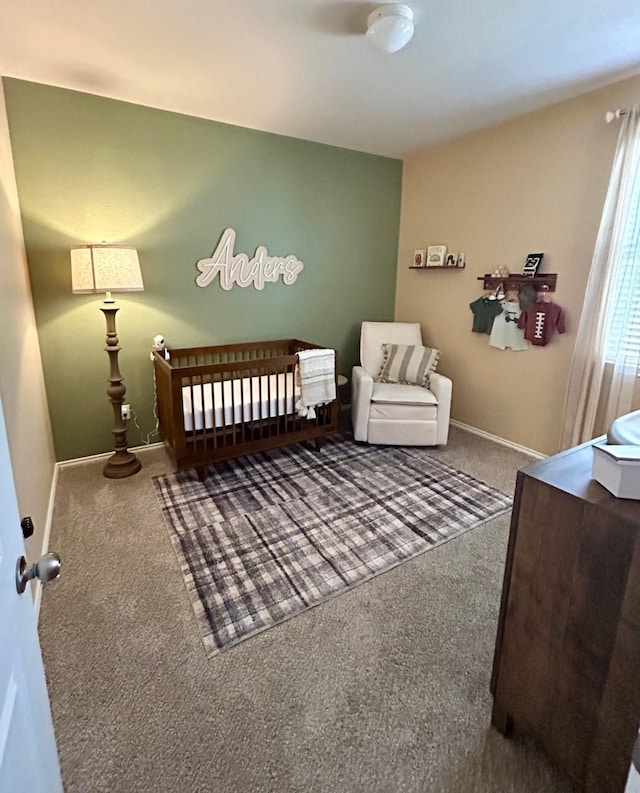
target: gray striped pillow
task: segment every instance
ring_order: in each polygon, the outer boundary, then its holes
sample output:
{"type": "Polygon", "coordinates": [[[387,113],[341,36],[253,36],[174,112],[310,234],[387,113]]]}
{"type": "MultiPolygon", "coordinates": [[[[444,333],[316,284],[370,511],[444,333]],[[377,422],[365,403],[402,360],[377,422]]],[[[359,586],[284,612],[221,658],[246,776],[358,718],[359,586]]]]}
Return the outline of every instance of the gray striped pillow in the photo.
{"type": "Polygon", "coordinates": [[[382,347],[384,358],[380,372],[376,380],[377,382],[412,384],[429,388],[429,381],[430,373],[434,372],[441,353],[437,350],[422,346],[404,345],[385,343],[382,347]]]}

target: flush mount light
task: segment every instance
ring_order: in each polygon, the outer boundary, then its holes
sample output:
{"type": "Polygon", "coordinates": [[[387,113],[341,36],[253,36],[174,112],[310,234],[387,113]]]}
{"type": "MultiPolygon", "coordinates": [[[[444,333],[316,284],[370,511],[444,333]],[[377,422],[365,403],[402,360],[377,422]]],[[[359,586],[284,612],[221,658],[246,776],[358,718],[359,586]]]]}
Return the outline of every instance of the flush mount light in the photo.
{"type": "Polygon", "coordinates": [[[387,4],[379,7],[369,15],[367,23],[368,29],[366,35],[368,40],[377,48],[388,53],[393,53],[404,47],[410,40],[414,34],[413,11],[409,6],[402,4],[387,4]]]}

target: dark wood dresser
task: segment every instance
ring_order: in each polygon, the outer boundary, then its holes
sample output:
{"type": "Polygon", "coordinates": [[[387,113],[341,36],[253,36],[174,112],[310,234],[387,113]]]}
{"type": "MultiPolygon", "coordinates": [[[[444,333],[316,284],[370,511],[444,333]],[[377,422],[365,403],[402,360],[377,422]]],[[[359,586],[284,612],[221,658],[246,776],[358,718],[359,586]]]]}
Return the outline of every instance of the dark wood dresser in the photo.
{"type": "Polygon", "coordinates": [[[529,736],[588,793],[623,793],[640,721],[640,501],[617,499],[591,478],[593,441],[544,460],[518,472],[496,643],[491,689],[494,697],[492,724],[506,736],[513,730],[529,736]]]}

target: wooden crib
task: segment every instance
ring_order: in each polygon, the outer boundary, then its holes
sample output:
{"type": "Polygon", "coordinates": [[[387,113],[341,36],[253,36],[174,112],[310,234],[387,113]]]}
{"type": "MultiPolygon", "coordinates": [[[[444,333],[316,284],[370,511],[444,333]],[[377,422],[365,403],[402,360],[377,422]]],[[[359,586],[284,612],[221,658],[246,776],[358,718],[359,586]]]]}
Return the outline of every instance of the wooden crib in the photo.
{"type": "Polygon", "coordinates": [[[315,440],[318,447],[322,438],[338,429],[338,404],[336,400],[316,409],[316,419],[298,417],[295,406],[299,393],[294,384],[298,350],[319,349],[317,345],[295,339],[280,340],[195,348],[171,349],[168,361],[159,350],[153,354],[156,381],[159,430],[177,468],[194,467],[200,479],[204,478],[207,465],[251,453],[302,441],[315,440]]]}

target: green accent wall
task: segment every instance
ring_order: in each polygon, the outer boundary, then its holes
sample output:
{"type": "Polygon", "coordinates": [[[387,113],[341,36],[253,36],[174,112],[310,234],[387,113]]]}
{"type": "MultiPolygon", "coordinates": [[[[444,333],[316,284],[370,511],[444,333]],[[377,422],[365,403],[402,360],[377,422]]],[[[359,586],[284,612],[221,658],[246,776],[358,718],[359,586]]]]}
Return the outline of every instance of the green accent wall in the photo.
{"type": "Polygon", "coordinates": [[[401,161],[270,134],[39,84],[5,78],[4,84],[28,262],[57,458],[62,460],[111,450],[111,409],[106,394],[108,359],[104,349],[106,327],[99,295],[72,295],[69,250],[72,245],[106,241],[137,247],[146,291],[118,295],[117,327],[122,350],[119,361],[130,403],[142,432],[129,422],[129,445],[135,446],[155,427],[153,369],[149,356],[153,336],[162,333],[173,347],[297,337],[339,350],[340,370],[347,375],[358,358],[359,327],[362,320],[393,320],[402,174],[401,161]],[[196,287],[196,261],[210,256],[227,226],[237,230],[235,253],[253,254],[258,245],[265,245],[270,255],[295,254],[305,266],[295,284],[267,283],[262,292],[250,287],[222,291],[218,279],[205,288],[196,287]]]}

